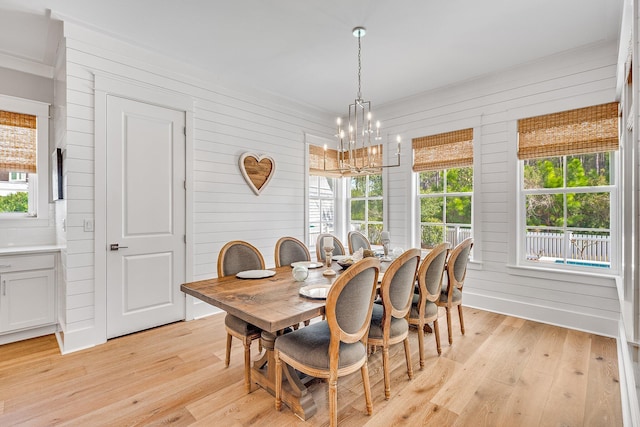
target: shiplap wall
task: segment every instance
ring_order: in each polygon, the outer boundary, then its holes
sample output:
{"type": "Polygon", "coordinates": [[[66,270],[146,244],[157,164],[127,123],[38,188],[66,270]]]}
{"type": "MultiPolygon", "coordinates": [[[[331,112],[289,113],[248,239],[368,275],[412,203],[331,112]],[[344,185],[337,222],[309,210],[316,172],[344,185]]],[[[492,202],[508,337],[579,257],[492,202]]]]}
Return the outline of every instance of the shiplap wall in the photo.
{"type": "Polygon", "coordinates": [[[464,290],[466,304],[518,316],[616,337],[620,308],[613,277],[562,273],[520,268],[516,267],[517,235],[517,191],[516,124],[518,118],[533,116],[614,101],[616,96],[617,45],[603,44],[569,52],[479,79],[423,94],[383,108],[378,113],[384,117],[387,132],[402,134],[405,141],[402,168],[388,170],[389,227],[396,244],[406,247],[419,244],[416,223],[417,208],[410,202],[415,186],[411,169],[410,138],[470,127],[474,127],[474,167],[475,171],[474,194],[474,262],[470,265],[464,290]]]}
{"type": "MultiPolygon", "coordinates": [[[[187,281],[215,277],[218,250],[229,240],[240,239],[254,244],[263,254],[268,266],[274,266],[273,251],[276,239],[287,234],[304,241],[304,223],[305,159],[304,132],[329,135],[332,119],[319,112],[263,94],[221,88],[215,83],[216,79],[190,67],[71,24],[65,24],[67,96],[67,209],[66,322],[63,351],[71,351],[97,343],[105,331],[96,331],[96,307],[106,301],[95,301],[96,283],[93,247],[95,233],[83,231],[83,220],[94,218],[94,73],[192,97],[193,101],[192,146],[192,167],[187,172],[193,203],[187,210],[191,212],[192,232],[186,239],[194,262],[187,266],[187,281]],[[276,162],[276,174],[258,197],[254,194],[243,179],[238,166],[239,156],[245,152],[270,155],[276,162]]],[[[96,222],[96,229],[105,226],[96,222]]],[[[105,256],[98,251],[96,257],[105,256]]]]}

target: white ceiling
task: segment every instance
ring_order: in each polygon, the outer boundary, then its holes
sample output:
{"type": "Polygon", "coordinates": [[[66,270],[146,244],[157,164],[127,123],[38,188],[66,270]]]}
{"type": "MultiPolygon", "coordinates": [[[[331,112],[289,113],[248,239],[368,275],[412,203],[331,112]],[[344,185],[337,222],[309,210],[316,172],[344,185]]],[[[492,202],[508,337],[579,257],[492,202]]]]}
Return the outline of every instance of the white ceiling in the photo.
{"type": "Polygon", "coordinates": [[[376,106],[422,92],[480,76],[576,48],[619,40],[623,0],[270,0],[0,0],[0,67],[4,58],[17,57],[23,60],[52,65],[52,29],[48,14],[77,22],[209,71],[215,80],[255,87],[336,114],[342,114],[357,93],[357,39],[350,33],[354,26],[366,26],[367,34],[362,40],[362,96],[376,106]]]}

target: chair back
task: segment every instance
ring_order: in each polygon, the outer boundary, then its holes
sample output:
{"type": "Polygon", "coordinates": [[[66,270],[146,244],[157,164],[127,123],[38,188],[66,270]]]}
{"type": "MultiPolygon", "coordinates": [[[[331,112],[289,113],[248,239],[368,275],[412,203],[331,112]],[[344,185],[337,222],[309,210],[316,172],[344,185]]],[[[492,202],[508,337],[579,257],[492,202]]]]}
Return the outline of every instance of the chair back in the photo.
{"type": "Polygon", "coordinates": [[[293,237],[281,237],[276,243],[274,252],[275,266],[278,267],[291,265],[291,263],[301,261],[310,261],[311,259],[310,253],[306,246],[299,240],[293,237]]]}
{"type": "Polygon", "coordinates": [[[370,243],[367,237],[358,231],[350,231],[348,234],[348,243],[349,253],[352,254],[357,251],[361,248],[369,250],[371,249],[370,243]]]}
{"type": "Polygon", "coordinates": [[[370,257],[355,263],[336,279],[327,296],[325,312],[331,335],[329,351],[331,356],[337,356],[340,342],[353,343],[363,340],[367,336],[375,297],[380,264],[377,259],[370,257]]]}
{"type": "Polygon", "coordinates": [[[418,312],[421,317],[424,317],[425,307],[427,301],[434,302],[439,299],[442,287],[442,282],[449,249],[449,243],[441,243],[431,250],[424,259],[421,264],[417,273],[419,293],[418,312]]]}
{"type": "Polygon", "coordinates": [[[226,243],[219,252],[217,267],[218,277],[234,275],[241,271],[265,269],[265,262],[263,256],[257,248],[245,241],[236,240],[226,243]]]}
{"type": "Polygon", "coordinates": [[[452,283],[458,289],[462,290],[466,274],[468,261],[470,252],[473,246],[473,238],[467,238],[460,243],[451,251],[447,265],[447,271],[449,287],[448,288],[448,293],[451,294],[453,288],[452,283]]]}
{"type": "Polygon", "coordinates": [[[330,237],[333,239],[334,247],[333,251],[333,255],[345,255],[345,250],[343,245],[338,238],[328,233],[322,233],[317,237],[316,244],[316,248],[317,260],[324,262],[325,260],[325,253],[323,247],[323,241],[325,237],[330,237]]]}
{"type": "Polygon", "coordinates": [[[400,318],[404,318],[411,308],[416,276],[420,262],[421,253],[420,249],[413,248],[406,251],[400,256],[392,261],[384,273],[380,289],[380,293],[382,300],[384,309],[383,322],[383,330],[391,322],[391,317],[400,318]]]}

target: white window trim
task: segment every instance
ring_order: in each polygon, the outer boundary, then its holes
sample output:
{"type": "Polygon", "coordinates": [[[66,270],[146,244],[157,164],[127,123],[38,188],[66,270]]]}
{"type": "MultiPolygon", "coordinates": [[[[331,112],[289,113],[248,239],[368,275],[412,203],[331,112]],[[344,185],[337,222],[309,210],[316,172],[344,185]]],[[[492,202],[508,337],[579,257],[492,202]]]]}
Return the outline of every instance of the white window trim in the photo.
{"type": "Polygon", "coordinates": [[[37,116],[37,144],[36,163],[37,171],[36,196],[36,209],[35,213],[4,213],[0,214],[0,222],[5,225],[8,220],[11,226],[27,226],[40,225],[40,221],[44,221],[44,225],[48,225],[49,209],[49,194],[50,190],[49,185],[50,178],[49,163],[49,110],[50,104],[21,98],[4,95],[0,95],[0,110],[9,111],[37,116]]]}

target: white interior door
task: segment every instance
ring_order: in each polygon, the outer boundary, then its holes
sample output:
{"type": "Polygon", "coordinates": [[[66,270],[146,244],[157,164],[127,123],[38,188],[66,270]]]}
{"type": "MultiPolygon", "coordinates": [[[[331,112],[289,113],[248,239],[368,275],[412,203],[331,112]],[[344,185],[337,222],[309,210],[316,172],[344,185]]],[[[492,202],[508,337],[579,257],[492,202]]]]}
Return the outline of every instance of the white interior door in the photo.
{"type": "Polygon", "coordinates": [[[107,99],[107,185],[106,194],[107,280],[107,337],[111,338],[183,319],[185,315],[185,298],[179,287],[185,280],[185,112],[170,109],[109,95],[107,99]]]}

